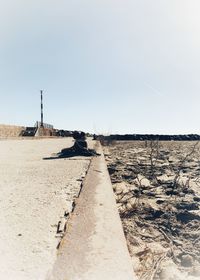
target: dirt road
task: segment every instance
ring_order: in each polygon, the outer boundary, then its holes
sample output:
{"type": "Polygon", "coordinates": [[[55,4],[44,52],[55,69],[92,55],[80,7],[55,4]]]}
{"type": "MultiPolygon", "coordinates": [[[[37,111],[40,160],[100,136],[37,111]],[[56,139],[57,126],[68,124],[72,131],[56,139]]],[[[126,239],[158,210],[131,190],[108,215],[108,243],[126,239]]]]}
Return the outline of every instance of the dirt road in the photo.
{"type": "Polygon", "coordinates": [[[90,162],[89,158],[56,159],[50,160],[43,160],[44,157],[51,157],[52,153],[57,153],[63,148],[68,147],[72,145],[72,139],[41,139],[39,140],[4,140],[0,141],[0,208],[1,212],[0,219],[0,278],[10,280],[43,280],[51,269],[56,257],[56,248],[60,239],[60,234],[56,234],[58,222],[64,220],[64,213],[70,212],[73,200],[78,194],[80,189],[81,181],[84,177],[90,162]]]}

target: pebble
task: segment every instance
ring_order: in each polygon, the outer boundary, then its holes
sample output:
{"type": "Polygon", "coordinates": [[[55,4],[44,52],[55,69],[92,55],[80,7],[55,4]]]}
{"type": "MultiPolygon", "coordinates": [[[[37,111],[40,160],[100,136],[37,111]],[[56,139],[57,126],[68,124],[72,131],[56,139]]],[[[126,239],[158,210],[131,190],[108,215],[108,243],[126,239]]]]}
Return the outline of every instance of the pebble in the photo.
{"type": "Polygon", "coordinates": [[[177,240],[173,240],[174,244],[178,246],[182,246],[183,245],[182,241],[175,239],[177,240]]]}

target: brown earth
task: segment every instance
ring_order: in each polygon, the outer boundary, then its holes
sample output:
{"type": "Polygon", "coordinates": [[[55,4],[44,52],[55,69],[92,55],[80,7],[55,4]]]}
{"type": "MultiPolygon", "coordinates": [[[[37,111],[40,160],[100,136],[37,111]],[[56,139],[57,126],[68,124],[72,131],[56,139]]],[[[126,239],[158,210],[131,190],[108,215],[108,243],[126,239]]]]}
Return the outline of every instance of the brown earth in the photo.
{"type": "Polygon", "coordinates": [[[7,125],[0,124],[0,138],[15,137],[21,136],[20,135],[20,134],[25,127],[21,126],[17,126],[7,125]]]}
{"type": "Polygon", "coordinates": [[[104,147],[104,151],[116,198],[117,203],[134,268],[139,280],[170,280],[174,279],[179,280],[200,280],[200,185],[200,144],[195,142],[131,142],[117,142],[108,147],[104,147]]]}

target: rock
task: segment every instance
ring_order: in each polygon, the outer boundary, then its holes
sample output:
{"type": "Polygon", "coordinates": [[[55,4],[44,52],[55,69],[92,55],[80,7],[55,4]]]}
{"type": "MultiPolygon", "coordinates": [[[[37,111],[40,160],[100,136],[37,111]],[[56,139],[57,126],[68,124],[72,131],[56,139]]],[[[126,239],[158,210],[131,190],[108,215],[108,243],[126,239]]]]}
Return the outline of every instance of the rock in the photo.
{"type": "Polygon", "coordinates": [[[136,196],[140,195],[142,192],[138,189],[134,189],[133,191],[136,196]]]}
{"type": "Polygon", "coordinates": [[[134,179],[134,176],[131,174],[125,173],[127,174],[122,175],[122,178],[126,180],[133,179],[134,179]]]}
{"type": "Polygon", "coordinates": [[[189,188],[183,188],[182,191],[183,193],[188,194],[194,194],[194,190],[193,190],[189,188]]]}
{"type": "Polygon", "coordinates": [[[116,171],[116,167],[110,166],[109,165],[108,170],[109,174],[111,175],[115,173],[116,171]]]}
{"type": "Polygon", "coordinates": [[[159,275],[159,280],[186,280],[186,279],[183,275],[178,269],[176,265],[171,261],[169,261],[164,264],[164,265],[161,269],[161,271],[159,275]]]}
{"type": "Polygon", "coordinates": [[[186,194],[182,192],[180,192],[179,195],[179,197],[185,197],[186,194]]]}
{"type": "Polygon", "coordinates": [[[163,199],[157,199],[156,203],[159,204],[159,205],[164,203],[166,201],[163,199]]]}
{"type": "Polygon", "coordinates": [[[200,197],[195,196],[194,198],[193,196],[193,200],[196,202],[200,202],[200,197]]]}
{"type": "Polygon", "coordinates": [[[183,211],[179,212],[176,216],[177,220],[182,222],[183,223],[187,223],[191,221],[192,220],[200,220],[200,216],[197,214],[188,212],[186,209],[185,211],[183,211]]]}
{"type": "Polygon", "coordinates": [[[195,210],[198,210],[199,208],[198,204],[196,203],[184,202],[180,202],[182,203],[177,204],[176,208],[177,206],[177,209],[195,210]]]}
{"type": "Polygon", "coordinates": [[[133,209],[133,208],[132,204],[128,202],[126,205],[126,211],[129,211],[133,209]]]}
{"type": "Polygon", "coordinates": [[[156,196],[155,192],[151,191],[144,191],[142,192],[146,194],[144,195],[151,197],[155,197],[156,196]]]}
{"type": "Polygon", "coordinates": [[[165,193],[167,194],[165,195],[177,195],[180,193],[178,191],[172,188],[168,188],[165,193]]]}
{"type": "Polygon", "coordinates": [[[193,264],[193,258],[189,255],[182,255],[181,260],[181,265],[185,267],[191,267],[193,264]]]}
{"type": "Polygon", "coordinates": [[[126,193],[128,189],[125,183],[123,182],[119,183],[116,183],[113,188],[114,188],[116,194],[118,195],[124,193],[126,193]]]}
{"type": "Polygon", "coordinates": [[[147,215],[143,218],[146,220],[152,220],[160,218],[164,213],[164,212],[160,210],[150,209],[149,211],[149,215],[147,215]]]}
{"type": "Polygon", "coordinates": [[[141,181],[142,186],[147,188],[150,187],[151,183],[150,182],[147,178],[143,178],[141,181]]]}
{"type": "Polygon", "coordinates": [[[182,246],[183,244],[183,242],[179,240],[175,239],[177,240],[173,240],[173,243],[178,246],[182,246]]]}
{"type": "Polygon", "coordinates": [[[134,208],[136,204],[136,200],[138,200],[136,198],[133,198],[129,199],[129,202],[132,207],[133,208],[134,208]]]}

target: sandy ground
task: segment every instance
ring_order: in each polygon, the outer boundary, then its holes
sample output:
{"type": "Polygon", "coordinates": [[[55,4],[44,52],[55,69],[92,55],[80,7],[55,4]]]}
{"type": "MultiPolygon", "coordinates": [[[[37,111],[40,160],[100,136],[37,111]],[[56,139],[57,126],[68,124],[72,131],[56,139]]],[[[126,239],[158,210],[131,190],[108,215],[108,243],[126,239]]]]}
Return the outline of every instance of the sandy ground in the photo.
{"type": "Polygon", "coordinates": [[[63,222],[65,219],[64,214],[70,212],[72,207],[72,203],[79,193],[81,182],[85,175],[90,162],[90,158],[77,158],[65,159],[43,160],[44,157],[50,157],[52,153],[58,153],[61,149],[72,145],[72,139],[64,139],[24,140],[4,140],[0,141],[0,208],[1,212],[0,219],[0,279],[15,280],[43,280],[51,269],[56,257],[57,250],[56,248],[60,240],[62,233],[57,234],[57,226],[59,221],[63,222]]]}
{"type": "Polygon", "coordinates": [[[116,197],[117,203],[133,264],[135,272],[140,280],[200,280],[200,143],[190,142],[133,142],[117,142],[109,147],[105,147],[104,149],[111,178],[116,197]]]}

